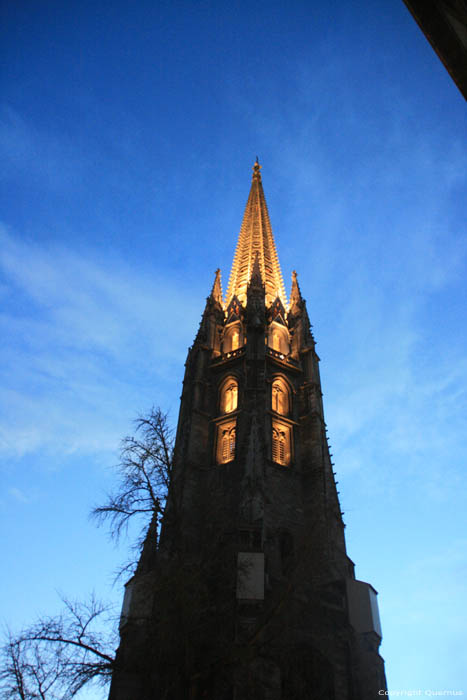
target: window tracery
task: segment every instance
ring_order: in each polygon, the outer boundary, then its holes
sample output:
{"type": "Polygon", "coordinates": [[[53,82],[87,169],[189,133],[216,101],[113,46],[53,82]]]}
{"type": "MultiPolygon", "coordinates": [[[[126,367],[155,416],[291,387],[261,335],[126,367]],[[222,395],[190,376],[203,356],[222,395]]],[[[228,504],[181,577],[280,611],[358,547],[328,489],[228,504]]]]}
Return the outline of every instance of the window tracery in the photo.
{"type": "Polygon", "coordinates": [[[226,329],[224,336],[223,343],[223,353],[233,352],[242,346],[242,333],[240,324],[236,323],[226,329]]]}
{"type": "Polygon", "coordinates": [[[289,390],[285,382],[277,378],[272,385],[272,409],[273,411],[282,415],[288,415],[290,411],[290,397],[289,390]]]}
{"type": "Polygon", "coordinates": [[[221,464],[223,463],[227,463],[235,459],[236,435],[236,422],[231,422],[229,423],[223,423],[218,426],[217,433],[217,462],[221,464]]]}
{"type": "Polygon", "coordinates": [[[269,330],[269,346],[274,350],[282,354],[287,355],[289,354],[290,350],[289,338],[287,330],[282,326],[277,323],[272,323],[269,330]]]}
{"type": "Polygon", "coordinates": [[[228,413],[232,412],[236,410],[238,405],[238,382],[234,379],[228,379],[223,385],[221,389],[220,406],[221,413],[228,413]]]}
{"type": "Polygon", "coordinates": [[[272,460],[277,463],[286,466],[291,463],[291,449],[290,430],[289,426],[284,425],[274,421],[272,427],[272,460]]]}

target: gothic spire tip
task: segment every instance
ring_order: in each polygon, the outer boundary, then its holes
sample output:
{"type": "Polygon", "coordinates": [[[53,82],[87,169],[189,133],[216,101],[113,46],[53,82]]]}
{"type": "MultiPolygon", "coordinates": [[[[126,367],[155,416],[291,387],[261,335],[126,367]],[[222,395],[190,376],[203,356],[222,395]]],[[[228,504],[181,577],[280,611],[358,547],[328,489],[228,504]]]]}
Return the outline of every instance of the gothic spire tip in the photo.
{"type": "Polygon", "coordinates": [[[256,160],[253,167],[253,178],[252,176],[253,181],[256,180],[261,181],[261,176],[260,171],[262,166],[260,165],[258,160],[258,156],[256,156],[256,160]]]}

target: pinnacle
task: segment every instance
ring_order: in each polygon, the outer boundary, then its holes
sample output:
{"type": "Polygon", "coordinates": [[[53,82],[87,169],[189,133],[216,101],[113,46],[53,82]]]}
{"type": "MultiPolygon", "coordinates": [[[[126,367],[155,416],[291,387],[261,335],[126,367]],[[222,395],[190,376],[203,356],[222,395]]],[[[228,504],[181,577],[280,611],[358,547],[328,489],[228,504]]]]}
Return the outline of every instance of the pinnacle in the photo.
{"type": "Polygon", "coordinates": [[[253,174],[252,178],[253,182],[255,179],[261,182],[261,175],[260,171],[262,167],[259,163],[258,158],[258,156],[256,156],[256,160],[252,169],[253,170],[253,174]]]}
{"type": "Polygon", "coordinates": [[[256,251],[252,269],[250,280],[250,285],[254,282],[257,283],[262,284],[262,279],[260,263],[259,258],[259,253],[260,252],[256,251]]]}
{"type": "Polygon", "coordinates": [[[302,297],[299,285],[296,271],[294,270],[292,273],[292,285],[290,299],[290,307],[293,307],[293,305],[299,303],[302,299],[302,297]]]}
{"type": "Polygon", "coordinates": [[[215,278],[211,292],[211,297],[214,301],[219,303],[222,307],[223,303],[222,300],[222,296],[221,273],[219,267],[215,273],[215,278]]]}

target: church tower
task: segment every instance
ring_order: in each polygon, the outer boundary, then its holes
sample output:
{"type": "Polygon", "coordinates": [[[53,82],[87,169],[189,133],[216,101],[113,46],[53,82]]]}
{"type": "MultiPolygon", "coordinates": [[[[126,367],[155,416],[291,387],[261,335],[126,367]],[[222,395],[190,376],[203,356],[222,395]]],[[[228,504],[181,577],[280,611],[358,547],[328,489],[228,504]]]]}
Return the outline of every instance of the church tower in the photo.
{"type": "Polygon", "coordinates": [[[218,270],[186,363],[169,496],[159,538],[155,523],[150,527],[136,573],[127,585],[120,627],[121,640],[109,700],[376,700],[386,688],[383,661],[378,652],[381,636],[375,591],[370,584],[355,579],[354,566],[346,552],[342,514],[326,435],[318,359],[305,302],[294,271],[289,302],[287,300],[262,185],[260,163],[256,162],[225,298],[218,270]]]}

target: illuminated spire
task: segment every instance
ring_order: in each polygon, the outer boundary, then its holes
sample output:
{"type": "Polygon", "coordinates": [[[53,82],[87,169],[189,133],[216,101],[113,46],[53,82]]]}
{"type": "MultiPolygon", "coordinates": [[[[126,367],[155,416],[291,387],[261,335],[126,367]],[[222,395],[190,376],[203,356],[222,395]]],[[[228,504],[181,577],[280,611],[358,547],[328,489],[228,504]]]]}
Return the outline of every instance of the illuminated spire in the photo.
{"type": "Polygon", "coordinates": [[[251,188],[245,210],[233,263],[227,293],[226,302],[227,306],[234,295],[245,305],[247,288],[256,258],[259,265],[262,280],[265,286],[266,298],[266,304],[270,305],[278,296],[283,304],[287,308],[287,301],[267,208],[266,202],[262,185],[260,171],[261,167],[257,158],[253,168],[253,175],[251,188]]]}

